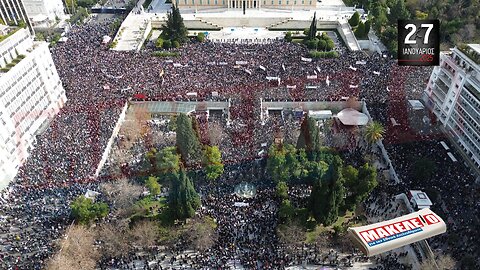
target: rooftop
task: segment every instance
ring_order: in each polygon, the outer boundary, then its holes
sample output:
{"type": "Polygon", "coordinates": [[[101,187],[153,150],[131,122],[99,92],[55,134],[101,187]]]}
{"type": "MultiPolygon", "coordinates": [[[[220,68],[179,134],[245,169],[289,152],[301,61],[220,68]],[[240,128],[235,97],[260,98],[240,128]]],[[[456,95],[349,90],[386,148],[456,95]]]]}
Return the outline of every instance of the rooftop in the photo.
{"type": "Polygon", "coordinates": [[[470,59],[477,64],[480,65],[480,44],[465,44],[457,46],[458,50],[459,50],[464,54],[470,59]]]}

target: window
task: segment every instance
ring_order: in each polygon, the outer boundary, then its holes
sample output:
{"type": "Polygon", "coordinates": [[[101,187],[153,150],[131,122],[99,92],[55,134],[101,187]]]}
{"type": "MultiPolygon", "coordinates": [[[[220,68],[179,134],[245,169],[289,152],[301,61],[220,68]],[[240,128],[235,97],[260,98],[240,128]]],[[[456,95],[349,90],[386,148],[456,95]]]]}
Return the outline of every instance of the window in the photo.
{"type": "Polygon", "coordinates": [[[278,0],[278,4],[281,5],[282,5],[282,0],[278,0]]]}

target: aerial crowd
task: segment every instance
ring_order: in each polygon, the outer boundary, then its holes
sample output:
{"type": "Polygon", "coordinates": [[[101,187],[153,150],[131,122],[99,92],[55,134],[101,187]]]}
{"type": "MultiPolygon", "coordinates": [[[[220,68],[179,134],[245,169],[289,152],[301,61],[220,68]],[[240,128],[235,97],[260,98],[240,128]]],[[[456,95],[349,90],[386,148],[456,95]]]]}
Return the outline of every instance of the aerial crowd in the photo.
{"type": "MultiPolygon", "coordinates": [[[[418,99],[431,71],[418,68],[397,66],[394,59],[378,54],[369,55],[363,52],[348,52],[340,42],[336,44],[341,53],[339,59],[309,59],[307,49],[301,45],[275,40],[260,44],[244,44],[209,42],[189,44],[176,50],[181,56],[169,58],[153,57],[149,49],[138,52],[118,52],[109,50],[101,41],[103,36],[110,34],[109,22],[92,22],[85,25],[73,27],[68,34],[68,41],[57,45],[51,49],[55,64],[66,91],[67,103],[42,134],[37,136],[34,148],[13,182],[0,195],[0,269],[41,269],[56,250],[54,240],[59,239],[71,223],[69,203],[88,189],[97,190],[102,178],[95,178],[94,174],[121,111],[128,99],[141,96],[146,100],[231,100],[230,121],[221,140],[221,151],[227,167],[224,178],[225,190],[217,189],[218,195],[202,200],[205,207],[200,213],[214,216],[219,224],[218,234],[221,239],[211,252],[214,256],[196,257],[195,265],[199,267],[225,267],[228,261],[236,258],[245,268],[280,269],[293,262],[300,263],[307,258],[312,262],[319,262],[314,249],[297,258],[285,256],[275,233],[277,203],[274,198],[273,187],[260,183],[256,198],[245,200],[252,207],[234,208],[230,182],[239,178],[227,176],[242,170],[251,170],[265,143],[272,144],[274,132],[289,130],[296,120],[260,120],[260,99],[286,101],[326,100],[331,101],[353,96],[366,101],[372,118],[383,123],[387,131],[385,141],[394,166],[403,182],[390,192],[401,192],[433,186],[440,192],[435,207],[442,208],[453,231],[463,239],[445,247],[445,239],[448,235],[433,239],[433,246],[453,253],[466,252],[479,257],[478,234],[471,233],[478,216],[478,192],[465,186],[474,180],[463,165],[453,167],[447,157],[436,155],[441,152],[436,135],[422,134],[408,128],[410,111],[405,99],[418,99]],[[432,178],[424,182],[416,182],[410,179],[412,152],[425,153],[434,159],[439,169],[432,178]],[[404,145],[396,144],[415,139],[421,141],[404,145]],[[390,118],[395,118],[401,125],[393,125],[390,118]]],[[[393,265],[395,260],[389,257],[382,260],[385,265],[393,265]]],[[[102,268],[112,267],[113,262],[103,262],[102,268]]],[[[200,121],[201,125],[209,125],[208,121],[200,121]]],[[[255,181],[250,177],[244,177],[249,181],[255,181]]]]}

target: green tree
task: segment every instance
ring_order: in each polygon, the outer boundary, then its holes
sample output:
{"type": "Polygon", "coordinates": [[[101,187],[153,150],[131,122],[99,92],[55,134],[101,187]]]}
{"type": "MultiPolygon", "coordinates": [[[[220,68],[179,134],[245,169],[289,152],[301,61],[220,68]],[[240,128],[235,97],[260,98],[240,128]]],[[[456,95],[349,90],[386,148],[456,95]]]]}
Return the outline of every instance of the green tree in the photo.
{"type": "Polygon", "coordinates": [[[354,32],[355,36],[359,39],[363,39],[366,35],[365,30],[365,25],[361,20],[358,24],[358,25],[354,32]]]}
{"type": "Polygon", "coordinates": [[[288,42],[290,42],[294,39],[292,37],[292,33],[291,31],[287,31],[289,32],[286,32],[284,39],[288,42]]]}
{"type": "Polygon", "coordinates": [[[347,196],[345,200],[345,205],[347,209],[351,210],[355,210],[356,205],[357,205],[368,197],[369,193],[378,185],[377,178],[377,172],[374,167],[369,165],[369,163],[366,163],[357,170],[351,166],[348,166],[343,169],[343,173],[345,180],[345,186],[347,190],[347,196]]]}
{"type": "Polygon", "coordinates": [[[299,137],[297,141],[297,149],[304,148],[310,160],[315,159],[319,151],[320,153],[321,144],[320,131],[314,119],[306,116],[303,121],[301,126],[300,133],[299,137]]]}
{"type": "Polygon", "coordinates": [[[389,21],[390,21],[391,24],[396,24],[398,19],[409,19],[411,15],[407,8],[406,8],[404,0],[396,0],[396,1],[392,8],[391,8],[389,21]]]}
{"type": "Polygon", "coordinates": [[[185,171],[182,168],[179,173],[173,178],[168,200],[169,204],[169,212],[171,216],[174,220],[182,220],[193,217],[195,213],[195,211],[201,204],[199,196],[195,190],[192,182],[187,176],[185,171]]]}
{"type": "Polygon", "coordinates": [[[199,32],[196,37],[197,41],[202,42],[206,41],[205,40],[205,34],[203,32],[199,32]]]}
{"type": "Polygon", "coordinates": [[[164,39],[168,39],[173,41],[177,41],[180,44],[182,44],[188,40],[187,36],[188,32],[185,26],[178,7],[176,5],[172,5],[172,9],[167,15],[167,20],[164,25],[162,35],[164,39]]]}
{"type": "Polygon", "coordinates": [[[172,48],[172,44],[171,40],[167,39],[168,40],[164,40],[162,45],[163,49],[168,49],[172,48]]]}
{"type": "Polygon", "coordinates": [[[158,37],[155,44],[157,49],[163,48],[164,40],[160,37],[158,37]]]}
{"type": "Polygon", "coordinates": [[[382,29],[382,28],[386,26],[388,22],[386,7],[382,2],[378,1],[377,3],[376,1],[372,10],[372,15],[374,19],[373,23],[374,27],[375,30],[379,33],[381,33],[382,29]]]}
{"type": "Polygon", "coordinates": [[[146,179],[145,185],[149,191],[151,195],[155,196],[161,193],[161,187],[159,183],[158,182],[158,178],[153,176],[151,176],[146,179]]]}
{"type": "Polygon", "coordinates": [[[165,147],[156,155],[157,169],[163,174],[176,173],[179,171],[180,167],[180,156],[178,155],[175,147],[165,147]]]}
{"type": "Polygon", "coordinates": [[[360,21],[360,14],[356,11],[348,21],[348,23],[349,23],[351,27],[356,27],[360,21]]]}
{"type": "Polygon", "coordinates": [[[290,200],[286,199],[283,199],[278,211],[279,218],[285,223],[291,221],[295,214],[295,209],[291,204],[290,200]]]}
{"type": "Polygon", "coordinates": [[[337,155],[329,166],[328,170],[323,174],[321,178],[314,181],[314,183],[310,197],[310,210],[316,221],[322,223],[327,227],[336,221],[338,217],[339,208],[344,205],[344,200],[345,190],[342,172],[343,162],[337,155]]]}
{"type": "Polygon", "coordinates": [[[196,161],[199,159],[201,152],[200,144],[199,140],[194,131],[190,117],[182,113],[177,116],[176,125],[177,126],[176,133],[176,144],[183,161],[186,163],[192,161],[196,161]]]}
{"type": "Polygon", "coordinates": [[[313,39],[311,39],[305,40],[305,44],[307,47],[307,48],[315,50],[317,49],[318,43],[319,40],[315,38],[313,39]]]}
{"type": "Polygon", "coordinates": [[[276,193],[277,197],[281,199],[282,201],[286,199],[288,199],[288,187],[286,183],[282,181],[280,182],[278,182],[276,188],[276,193]]]}
{"type": "Polygon", "coordinates": [[[204,165],[206,168],[206,175],[207,179],[212,181],[217,179],[223,174],[224,170],[224,166],[222,162],[221,153],[218,147],[216,146],[206,146],[205,148],[203,161],[204,165]]]}
{"type": "Polygon", "coordinates": [[[373,144],[382,139],[385,132],[384,128],[383,128],[382,124],[376,121],[373,121],[368,124],[365,129],[364,134],[366,140],[369,145],[373,144]]]}
{"type": "Polygon", "coordinates": [[[289,176],[289,171],[286,165],[286,150],[282,144],[272,144],[270,148],[268,153],[267,166],[267,171],[271,177],[274,182],[284,182],[288,180],[289,176]]]}
{"type": "Polygon", "coordinates": [[[311,23],[308,33],[308,40],[312,40],[316,38],[317,32],[317,27],[316,12],[314,12],[314,16],[311,23]]]}
{"type": "Polygon", "coordinates": [[[323,51],[327,50],[327,41],[323,39],[320,39],[318,42],[317,46],[317,50],[321,50],[323,51]]]}
{"type": "Polygon", "coordinates": [[[92,199],[86,197],[81,195],[72,202],[70,206],[72,215],[77,222],[84,225],[88,225],[89,224],[96,219],[105,217],[108,215],[109,209],[108,205],[105,203],[93,203],[92,199]]]}
{"type": "Polygon", "coordinates": [[[365,37],[368,36],[369,30],[370,32],[371,24],[371,20],[367,20],[364,25],[365,25],[365,37]]]}

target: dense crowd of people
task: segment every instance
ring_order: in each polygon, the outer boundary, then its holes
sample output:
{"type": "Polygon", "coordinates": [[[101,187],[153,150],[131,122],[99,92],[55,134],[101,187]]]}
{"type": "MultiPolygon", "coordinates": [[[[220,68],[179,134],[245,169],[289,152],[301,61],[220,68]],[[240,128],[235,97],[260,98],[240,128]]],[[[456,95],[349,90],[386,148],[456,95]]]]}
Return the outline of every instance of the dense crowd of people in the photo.
{"type": "MultiPolygon", "coordinates": [[[[401,128],[408,128],[408,111],[405,98],[418,98],[420,93],[412,85],[424,85],[429,73],[415,67],[406,68],[397,66],[392,59],[376,54],[368,55],[363,52],[342,53],[337,59],[309,59],[306,47],[278,40],[267,44],[193,43],[176,50],[181,56],[169,58],[154,57],[149,50],[138,52],[112,52],[101,42],[103,36],[110,34],[109,22],[93,22],[85,25],[74,27],[68,34],[68,41],[52,48],[52,54],[67,95],[67,103],[42,134],[37,136],[34,148],[13,182],[1,193],[0,218],[0,269],[43,269],[46,259],[56,251],[55,240],[61,237],[71,222],[69,204],[74,198],[88,189],[98,190],[98,180],[93,177],[121,110],[129,98],[140,95],[149,100],[187,100],[193,98],[186,93],[196,92],[194,100],[207,100],[219,97],[231,100],[230,117],[220,147],[227,164],[237,164],[254,160],[271,143],[278,132],[284,132],[297,123],[299,119],[279,120],[271,117],[262,123],[260,119],[260,100],[339,100],[343,97],[355,96],[366,101],[373,118],[381,121],[387,128],[387,141],[392,144],[401,139],[394,134],[403,134],[397,126],[393,127],[389,118],[395,117],[401,128]],[[266,77],[277,77],[273,81],[266,77]]],[[[198,257],[197,264],[206,267],[223,267],[227,260],[238,258],[241,264],[247,268],[278,269],[285,267],[292,261],[283,256],[275,234],[277,205],[273,198],[273,188],[260,188],[256,197],[245,201],[252,207],[232,208],[235,199],[226,186],[225,191],[203,201],[207,212],[216,218],[219,224],[218,233],[222,240],[216,244],[211,257],[198,257]]],[[[441,193],[437,206],[444,205],[456,232],[465,236],[478,215],[478,200],[460,201],[454,198],[475,198],[475,190],[464,186],[471,183],[471,176],[453,169],[439,173],[422,184],[410,182],[402,154],[424,149],[426,154],[434,149],[426,144],[405,149],[400,146],[391,146],[394,163],[405,185],[436,186],[441,193]]],[[[465,252],[473,254],[478,251],[478,235],[473,234],[468,238],[447,247],[452,253],[465,252]]],[[[201,131],[210,122],[200,119],[201,131]]],[[[438,167],[449,168],[447,161],[443,160],[438,167]]]]}

